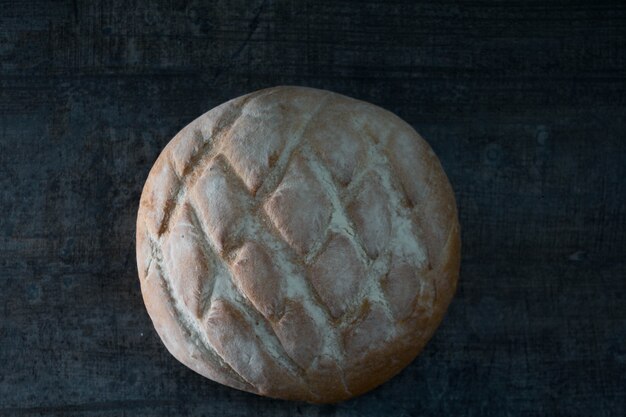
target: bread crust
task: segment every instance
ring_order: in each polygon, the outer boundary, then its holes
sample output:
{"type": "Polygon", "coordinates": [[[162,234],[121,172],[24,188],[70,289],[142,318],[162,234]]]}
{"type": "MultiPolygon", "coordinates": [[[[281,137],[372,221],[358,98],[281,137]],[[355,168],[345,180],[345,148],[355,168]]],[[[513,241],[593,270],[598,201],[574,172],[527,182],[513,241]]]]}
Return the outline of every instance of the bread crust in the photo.
{"type": "Polygon", "coordinates": [[[333,403],[359,395],[387,381],[414,359],[433,334],[442,319],[456,289],[460,262],[460,231],[454,194],[439,161],[429,146],[406,122],[379,107],[328,91],[300,87],[282,86],[257,91],[224,103],[194,120],[171,140],[152,167],[142,193],[137,220],[137,262],[144,302],[155,327],[168,350],[182,363],[202,375],[227,386],[265,396],[316,403],[333,403]]]}

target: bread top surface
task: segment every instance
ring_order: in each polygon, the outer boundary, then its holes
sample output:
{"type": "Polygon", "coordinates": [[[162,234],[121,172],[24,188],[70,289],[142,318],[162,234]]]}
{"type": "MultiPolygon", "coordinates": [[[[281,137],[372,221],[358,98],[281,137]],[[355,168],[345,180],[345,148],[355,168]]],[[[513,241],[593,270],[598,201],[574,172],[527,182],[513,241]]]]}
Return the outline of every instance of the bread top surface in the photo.
{"type": "Polygon", "coordinates": [[[177,359],[200,374],[231,387],[272,397],[320,403],[337,402],[366,392],[394,376],[416,356],[437,328],[455,291],[460,259],[460,240],[455,198],[448,180],[431,148],[409,125],[391,113],[373,105],[328,91],[299,87],[273,87],[230,100],[194,120],[173,138],[154,164],[143,191],[137,221],[137,260],[142,292],[148,312],[164,344],[177,359]]]}

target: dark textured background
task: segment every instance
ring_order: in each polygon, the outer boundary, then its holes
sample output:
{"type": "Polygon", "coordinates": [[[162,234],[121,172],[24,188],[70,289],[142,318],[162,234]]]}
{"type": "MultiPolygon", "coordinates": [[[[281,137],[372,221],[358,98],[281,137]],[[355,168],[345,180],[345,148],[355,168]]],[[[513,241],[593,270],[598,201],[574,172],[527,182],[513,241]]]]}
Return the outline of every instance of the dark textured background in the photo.
{"type": "Polygon", "coordinates": [[[204,4],[198,1],[36,1],[2,0],[0,12],[0,416],[369,416],[625,416],[626,409],[626,3],[601,1],[479,1],[463,2],[223,0],[204,4]],[[178,363],[161,344],[142,303],[134,258],[134,224],[141,188],[153,161],[170,138],[188,122],[223,101],[260,88],[280,84],[295,84],[329,89],[386,107],[407,120],[430,142],[441,159],[456,192],[463,229],[463,262],[459,291],[440,330],[421,355],[402,374],[375,391],[346,403],[323,407],[271,400],[229,389],[202,378],[178,363]]]}

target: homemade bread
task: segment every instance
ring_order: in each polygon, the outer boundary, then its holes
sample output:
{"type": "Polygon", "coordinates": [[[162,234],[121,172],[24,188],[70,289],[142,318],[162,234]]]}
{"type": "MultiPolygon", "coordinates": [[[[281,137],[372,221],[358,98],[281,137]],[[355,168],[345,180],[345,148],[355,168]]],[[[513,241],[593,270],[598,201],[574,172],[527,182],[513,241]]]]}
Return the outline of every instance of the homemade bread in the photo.
{"type": "Polygon", "coordinates": [[[137,261],[144,301],[158,334],[171,353],[189,368],[219,383],[265,396],[318,403],[338,402],[363,393],[390,379],[412,361],[433,334],[454,294],[459,270],[460,239],[455,198],[448,180],[432,149],[406,122],[379,107],[327,91],[298,87],[276,87],[255,92],[224,103],[196,119],[173,138],[156,161],[144,187],[137,220],[137,261]]]}

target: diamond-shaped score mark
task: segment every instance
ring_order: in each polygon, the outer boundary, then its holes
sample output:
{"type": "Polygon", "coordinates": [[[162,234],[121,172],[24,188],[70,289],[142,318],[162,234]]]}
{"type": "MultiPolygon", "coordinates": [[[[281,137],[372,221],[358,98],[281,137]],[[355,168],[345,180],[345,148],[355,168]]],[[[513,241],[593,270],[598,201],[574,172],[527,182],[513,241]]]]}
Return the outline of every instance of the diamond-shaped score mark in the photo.
{"type": "Polygon", "coordinates": [[[367,175],[362,183],[363,185],[347,208],[348,213],[364,246],[364,250],[371,259],[376,259],[388,246],[391,230],[391,225],[389,203],[389,198],[385,189],[380,182],[379,175],[371,173],[367,175]]]}
{"type": "Polygon", "coordinates": [[[322,238],[329,223],[332,209],[330,202],[302,156],[296,152],[283,179],[277,188],[268,199],[264,205],[264,210],[285,241],[300,255],[304,255],[322,238]]]}
{"type": "Polygon", "coordinates": [[[233,127],[233,133],[228,139],[229,143],[224,148],[224,153],[228,158],[237,174],[242,180],[250,193],[255,194],[280,154],[289,135],[293,135],[297,129],[297,125],[288,120],[280,113],[271,113],[264,119],[260,119],[258,115],[243,114],[237,121],[233,127]]]}
{"type": "Polygon", "coordinates": [[[240,236],[242,221],[247,205],[244,199],[238,191],[235,185],[230,183],[233,179],[229,178],[221,156],[211,161],[191,191],[191,197],[197,209],[198,216],[205,226],[206,231],[217,250],[221,253],[230,248],[240,236]]]}
{"type": "Polygon", "coordinates": [[[309,279],[334,318],[339,318],[354,304],[362,286],[365,281],[365,265],[361,262],[353,243],[345,236],[341,234],[333,234],[324,250],[309,269],[309,279]]]}
{"type": "Polygon", "coordinates": [[[402,320],[408,317],[411,313],[413,309],[413,303],[419,289],[420,285],[416,272],[416,267],[404,261],[394,257],[392,261],[390,272],[381,279],[382,289],[388,301],[394,316],[397,320],[402,320]]]}
{"type": "Polygon", "coordinates": [[[391,335],[395,326],[386,315],[383,307],[377,303],[366,301],[362,306],[359,316],[352,325],[345,329],[343,333],[343,341],[347,358],[357,358],[374,348],[384,346],[387,340],[391,335]]]}
{"type": "Polygon", "coordinates": [[[285,350],[292,359],[303,369],[307,369],[315,358],[319,355],[322,347],[322,339],[319,329],[313,319],[306,311],[300,303],[294,300],[287,300],[284,314],[274,326],[275,332],[285,350]]]}
{"type": "Polygon", "coordinates": [[[311,130],[309,134],[309,140],[337,183],[343,186],[348,185],[354,176],[356,168],[366,155],[366,144],[362,138],[362,133],[358,131],[353,119],[336,109],[337,105],[325,110],[323,116],[326,122],[311,130]]]}
{"type": "Polygon", "coordinates": [[[177,219],[173,219],[170,231],[162,247],[165,267],[169,275],[177,278],[172,280],[173,291],[176,298],[182,301],[188,309],[195,317],[200,318],[205,310],[205,305],[209,302],[215,279],[215,275],[211,272],[209,263],[201,243],[202,239],[197,233],[201,233],[195,226],[191,207],[185,203],[177,219]]]}
{"type": "Polygon", "coordinates": [[[252,303],[256,309],[260,311],[262,315],[271,321],[278,319],[284,314],[284,286],[282,282],[282,277],[273,265],[270,257],[260,244],[252,241],[247,241],[238,251],[232,266],[233,277],[237,286],[252,303]]]}

